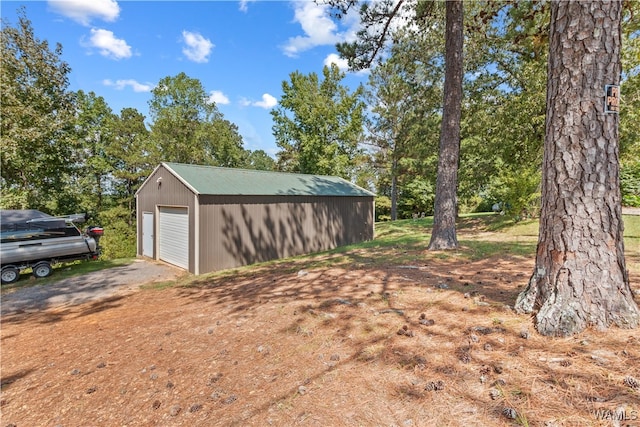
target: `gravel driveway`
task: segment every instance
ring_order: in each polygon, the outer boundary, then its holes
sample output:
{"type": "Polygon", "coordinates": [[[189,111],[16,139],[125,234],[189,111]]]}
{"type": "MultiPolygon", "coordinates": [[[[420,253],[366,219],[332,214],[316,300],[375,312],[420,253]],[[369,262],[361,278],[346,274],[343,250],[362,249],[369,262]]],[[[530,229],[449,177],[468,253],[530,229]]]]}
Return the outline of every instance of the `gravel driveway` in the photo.
{"type": "Polygon", "coordinates": [[[185,272],[169,265],[138,259],[130,264],[97,271],[40,286],[30,286],[2,295],[1,306],[2,315],[41,310],[66,305],[74,305],[101,299],[115,295],[134,291],[144,284],[155,282],[172,280],[185,272]]]}

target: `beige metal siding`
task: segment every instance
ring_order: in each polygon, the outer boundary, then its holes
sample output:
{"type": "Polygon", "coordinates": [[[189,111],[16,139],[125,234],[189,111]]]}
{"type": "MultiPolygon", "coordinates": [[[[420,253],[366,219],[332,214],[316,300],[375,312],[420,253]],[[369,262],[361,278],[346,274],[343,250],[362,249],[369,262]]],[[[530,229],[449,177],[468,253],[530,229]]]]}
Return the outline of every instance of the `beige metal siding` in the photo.
{"type": "MultiPolygon", "coordinates": [[[[193,212],[195,205],[194,201],[195,197],[191,190],[173,175],[161,166],[148,178],[137,194],[137,222],[138,226],[137,235],[137,255],[142,256],[142,212],[154,212],[154,225],[156,232],[158,225],[158,207],[162,206],[169,207],[187,207],[189,212],[193,212]]],[[[195,239],[193,234],[194,226],[194,215],[189,214],[189,271],[194,273],[194,257],[195,239]]],[[[154,259],[158,259],[158,254],[157,233],[153,233],[156,235],[156,241],[154,247],[154,259]]]]}
{"type": "Polygon", "coordinates": [[[336,247],[373,239],[374,206],[372,197],[323,197],[301,196],[200,196],[200,273],[246,265],[258,262],[332,249],[336,247]]]}

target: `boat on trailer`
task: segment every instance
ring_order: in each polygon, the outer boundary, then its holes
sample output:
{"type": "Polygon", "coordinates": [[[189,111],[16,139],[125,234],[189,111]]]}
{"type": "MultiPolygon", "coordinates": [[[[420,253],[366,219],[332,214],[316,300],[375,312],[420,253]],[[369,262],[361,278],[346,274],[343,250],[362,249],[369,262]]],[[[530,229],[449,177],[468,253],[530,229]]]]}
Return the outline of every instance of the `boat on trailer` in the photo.
{"type": "Polygon", "coordinates": [[[77,214],[65,216],[52,216],[36,210],[0,210],[0,250],[1,278],[2,284],[13,283],[19,279],[20,271],[30,267],[37,278],[46,277],[52,273],[52,264],[65,261],[98,259],[100,253],[99,239],[103,234],[103,228],[95,226],[88,227],[82,232],[77,225],[86,221],[86,214],[77,214]]]}

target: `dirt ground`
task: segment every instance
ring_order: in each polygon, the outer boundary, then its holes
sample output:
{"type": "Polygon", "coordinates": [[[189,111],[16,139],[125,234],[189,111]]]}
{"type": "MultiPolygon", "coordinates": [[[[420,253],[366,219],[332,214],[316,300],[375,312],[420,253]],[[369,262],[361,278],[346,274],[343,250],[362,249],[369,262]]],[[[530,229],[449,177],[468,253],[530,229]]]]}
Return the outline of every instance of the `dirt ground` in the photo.
{"type": "Polygon", "coordinates": [[[196,279],[188,286],[147,288],[86,303],[3,315],[1,332],[2,358],[1,426],[494,426],[640,426],[640,333],[636,330],[588,331],[575,337],[550,339],[537,335],[528,316],[514,314],[511,307],[533,268],[533,259],[503,256],[477,261],[457,261],[432,257],[420,265],[366,265],[310,268],[303,262],[289,262],[207,279],[196,279]]]}

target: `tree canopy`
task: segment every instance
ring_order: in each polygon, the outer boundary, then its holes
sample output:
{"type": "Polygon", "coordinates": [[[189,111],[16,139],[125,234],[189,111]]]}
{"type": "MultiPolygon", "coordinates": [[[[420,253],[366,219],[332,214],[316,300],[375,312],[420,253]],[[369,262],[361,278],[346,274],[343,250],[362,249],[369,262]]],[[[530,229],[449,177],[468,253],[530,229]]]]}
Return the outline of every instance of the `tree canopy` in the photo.
{"type": "Polygon", "coordinates": [[[38,40],[23,8],[16,28],[3,21],[1,33],[0,52],[2,63],[0,70],[0,91],[2,110],[0,141],[0,165],[2,172],[2,207],[7,208],[39,208],[44,206],[48,200],[55,199],[64,186],[64,177],[71,167],[71,145],[68,141],[72,130],[74,107],[74,94],[68,90],[70,66],[62,59],[62,46],[58,44],[51,50],[48,41],[38,40]]]}
{"type": "Polygon", "coordinates": [[[290,74],[290,81],[282,83],[283,94],[278,107],[271,111],[274,122],[273,129],[276,143],[281,150],[278,154],[278,166],[281,170],[301,173],[333,175],[349,178],[353,175],[354,162],[360,151],[359,144],[362,140],[364,112],[363,88],[359,87],[351,93],[341,82],[345,75],[336,65],[323,67],[322,81],[315,72],[305,76],[297,71],[290,74]]]}

